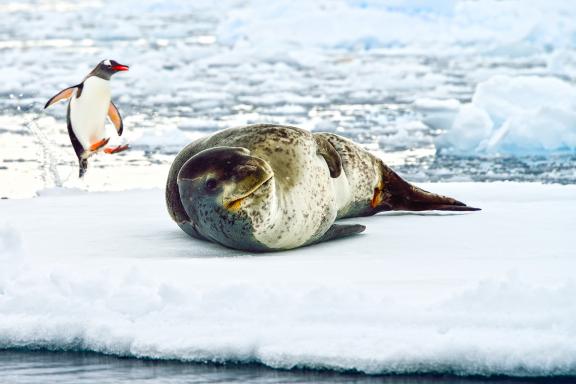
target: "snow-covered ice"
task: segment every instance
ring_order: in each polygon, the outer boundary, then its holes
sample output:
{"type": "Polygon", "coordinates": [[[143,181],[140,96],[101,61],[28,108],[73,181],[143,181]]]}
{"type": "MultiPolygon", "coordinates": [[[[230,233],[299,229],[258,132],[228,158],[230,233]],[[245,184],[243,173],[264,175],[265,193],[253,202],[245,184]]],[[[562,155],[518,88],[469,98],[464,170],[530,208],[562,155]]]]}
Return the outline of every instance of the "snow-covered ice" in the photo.
{"type": "Polygon", "coordinates": [[[89,350],[121,355],[190,361],[255,362],[278,368],[306,367],[381,373],[429,372],[462,374],[555,375],[576,374],[576,252],[572,237],[576,230],[576,186],[509,183],[439,183],[422,185],[427,189],[454,196],[484,210],[470,214],[428,213],[392,213],[350,220],[368,225],[365,234],[283,253],[247,254],[189,238],[171,222],[165,208],[161,189],[103,193],[88,193],[78,190],[52,189],[33,199],[0,200],[0,347],[14,347],[89,350]]]}

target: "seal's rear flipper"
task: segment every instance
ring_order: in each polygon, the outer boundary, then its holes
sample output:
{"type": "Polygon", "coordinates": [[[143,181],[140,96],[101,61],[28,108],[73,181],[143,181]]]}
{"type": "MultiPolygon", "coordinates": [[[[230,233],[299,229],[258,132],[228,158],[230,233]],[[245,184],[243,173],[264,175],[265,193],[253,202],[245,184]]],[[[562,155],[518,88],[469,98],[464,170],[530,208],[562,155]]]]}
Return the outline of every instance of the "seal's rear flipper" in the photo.
{"type": "Polygon", "coordinates": [[[404,180],[388,167],[384,165],[384,174],[383,179],[386,183],[375,188],[373,197],[371,203],[372,208],[378,209],[378,211],[395,210],[422,211],[431,210],[454,211],[477,211],[481,209],[472,207],[452,198],[432,193],[424,190],[411,184],[404,180]]]}
{"type": "Polygon", "coordinates": [[[357,234],[362,232],[367,228],[363,225],[357,224],[333,224],[321,237],[311,244],[316,244],[322,242],[357,234]]]}

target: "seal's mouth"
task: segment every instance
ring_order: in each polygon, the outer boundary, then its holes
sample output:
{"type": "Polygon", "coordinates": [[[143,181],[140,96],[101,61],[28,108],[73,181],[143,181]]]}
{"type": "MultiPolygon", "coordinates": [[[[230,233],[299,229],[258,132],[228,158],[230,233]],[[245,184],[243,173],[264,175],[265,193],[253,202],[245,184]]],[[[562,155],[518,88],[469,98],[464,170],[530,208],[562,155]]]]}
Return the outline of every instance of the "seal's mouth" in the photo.
{"type": "Polygon", "coordinates": [[[239,197],[236,196],[232,199],[228,200],[224,199],[224,207],[228,210],[232,212],[237,212],[240,208],[242,204],[242,201],[253,194],[265,184],[273,178],[273,175],[270,175],[268,178],[257,184],[245,194],[239,197]]]}

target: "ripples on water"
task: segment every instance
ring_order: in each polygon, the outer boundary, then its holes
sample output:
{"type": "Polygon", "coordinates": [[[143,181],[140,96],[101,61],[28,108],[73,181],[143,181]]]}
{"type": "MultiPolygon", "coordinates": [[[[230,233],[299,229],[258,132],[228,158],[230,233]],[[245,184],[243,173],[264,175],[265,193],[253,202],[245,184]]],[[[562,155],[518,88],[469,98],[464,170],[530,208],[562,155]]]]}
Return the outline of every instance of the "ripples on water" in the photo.
{"type": "Polygon", "coordinates": [[[309,129],[337,132],[362,143],[368,148],[380,152],[386,161],[412,180],[519,180],[576,183],[575,158],[453,158],[436,156],[433,142],[438,133],[422,123],[410,105],[417,97],[452,98],[468,102],[477,82],[494,74],[536,74],[545,72],[546,60],[538,57],[522,58],[480,57],[469,54],[451,56],[438,52],[422,55],[379,50],[337,51],[325,50],[280,52],[274,54],[235,49],[219,44],[215,36],[223,11],[218,6],[183,2],[101,2],[41,1],[4,2],[1,6],[0,47],[3,65],[0,111],[0,197],[26,197],[43,188],[59,185],[97,190],[120,190],[125,188],[162,186],[172,156],[190,140],[222,128],[257,122],[290,123],[309,129]],[[64,104],[42,111],[43,103],[57,91],[78,81],[100,60],[109,57],[131,65],[131,71],[113,78],[113,97],[125,119],[125,139],[132,144],[133,150],[113,157],[101,155],[92,158],[87,179],[77,180],[76,160],[66,132],[64,104]]]}
{"type": "Polygon", "coordinates": [[[569,378],[542,379],[466,378],[443,376],[368,376],[359,374],[347,373],[305,371],[300,370],[290,371],[276,370],[254,365],[209,365],[168,361],[141,360],[130,358],[121,358],[90,353],[50,352],[26,351],[0,351],[1,380],[2,384],[32,384],[49,382],[62,384],[151,383],[185,383],[192,384],[215,383],[253,383],[257,384],[296,383],[346,383],[369,384],[375,383],[404,384],[493,384],[571,383],[569,378]]]}

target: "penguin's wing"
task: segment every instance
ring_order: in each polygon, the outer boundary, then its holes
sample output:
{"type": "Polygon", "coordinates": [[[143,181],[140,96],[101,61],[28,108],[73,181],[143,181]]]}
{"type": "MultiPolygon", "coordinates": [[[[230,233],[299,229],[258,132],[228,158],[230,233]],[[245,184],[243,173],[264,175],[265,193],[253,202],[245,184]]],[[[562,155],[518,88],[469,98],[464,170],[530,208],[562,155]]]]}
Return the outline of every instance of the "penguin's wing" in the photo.
{"type": "Polygon", "coordinates": [[[108,116],[114,125],[116,129],[119,136],[121,136],[123,131],[123,122],[120,114],[117,108],[111,101],[108,110],[108,116]]]}
{"type": "Polygon", "coordinates": [[[65,89],[61,91],[48,100],[44,107],[44,109],[60,101],[60,100],[64,100],[68,99],[73,95],[74,89],[75,89],[80,86],[79,85],[75,85],[73,86],[65,89]]]}

